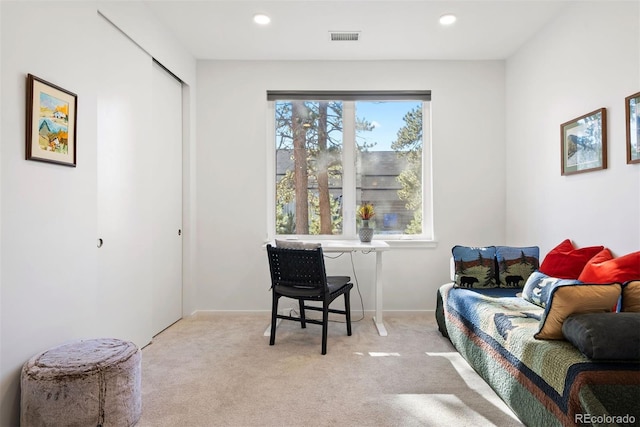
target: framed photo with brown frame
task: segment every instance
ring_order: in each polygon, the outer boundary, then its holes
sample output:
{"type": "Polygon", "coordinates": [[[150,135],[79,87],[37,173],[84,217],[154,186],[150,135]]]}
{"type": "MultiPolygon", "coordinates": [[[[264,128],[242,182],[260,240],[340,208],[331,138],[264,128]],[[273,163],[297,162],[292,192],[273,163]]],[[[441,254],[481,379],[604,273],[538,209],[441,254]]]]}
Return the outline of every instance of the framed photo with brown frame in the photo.
{"type": "Polygon", "coordinates": [[[626,133],[627,149],[627,164],[640,163],[640,92],[639,92],[625,98],[626,133]]]}
{"type": "Polygon", "coordinates": [[[605,108],[601,108],[561,124],[561,175],[568,175],[604,169],[607,167],[607,120],[605,108]]]}
{"type": "Polygon", "coordinates": [[[77,95],[71,92],[28,73],[27,77],[26,122],[26,159],[63,165],[67,166],[76,167],[77,142],[76,137],[77,95]]]}

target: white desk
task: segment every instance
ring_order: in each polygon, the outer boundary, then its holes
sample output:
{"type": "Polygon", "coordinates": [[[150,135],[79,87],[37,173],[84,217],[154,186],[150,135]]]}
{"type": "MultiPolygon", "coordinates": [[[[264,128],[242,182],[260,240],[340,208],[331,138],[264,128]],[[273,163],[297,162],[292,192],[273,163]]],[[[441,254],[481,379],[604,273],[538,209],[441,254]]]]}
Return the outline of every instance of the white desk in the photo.
{"type": "Polygon", "coordinates": [[[358,240],[325,240],[320,242],[324,253],[335,253],[358,252],[367,253],[376,252],[375,285],[375,316],[373,320],[380,336],[387,336],[387,332],[383,322],[382,302],[383,298],[382,263],[382,253],[390,249],[390,247],[386,242],[374,240],[367,243],[361,242],[358,240]]]}
{"type": "Polygon", "coordinates": [[[305,240],[305,242],[309,242],[320,243],[324,253],[336,253],[359,252],[366,253],[375,252],[376,256],[375,281],[375,316],[373,320],[380,336],[387,336],[387,332],[383,323],[382,302],[383,297],[382,262],[382,252],[389,250],[390,246],[386,242],[376,240],[366,243],[355,240],[305,240]]]}

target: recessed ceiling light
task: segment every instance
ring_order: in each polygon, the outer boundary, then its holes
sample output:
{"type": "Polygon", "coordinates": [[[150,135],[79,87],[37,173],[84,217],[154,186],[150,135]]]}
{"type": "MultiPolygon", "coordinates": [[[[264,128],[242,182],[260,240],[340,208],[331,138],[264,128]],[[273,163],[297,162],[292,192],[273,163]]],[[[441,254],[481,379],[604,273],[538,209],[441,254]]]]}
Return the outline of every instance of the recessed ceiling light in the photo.
{"type": "Polygon", "coordinates": [[[270,23],[270,17],[264,14],[257,14],[255,15],[254,15],[253,19],[256,24],[262,25],[266,25],[270,23]]]}
{"type": "Polygon", "coordinates": [[[455,15],[451,14],[445,14],[440,17],[439,21],[441,25],[449,25],[453,24],[456,20],[457,19],[455,15]]]}

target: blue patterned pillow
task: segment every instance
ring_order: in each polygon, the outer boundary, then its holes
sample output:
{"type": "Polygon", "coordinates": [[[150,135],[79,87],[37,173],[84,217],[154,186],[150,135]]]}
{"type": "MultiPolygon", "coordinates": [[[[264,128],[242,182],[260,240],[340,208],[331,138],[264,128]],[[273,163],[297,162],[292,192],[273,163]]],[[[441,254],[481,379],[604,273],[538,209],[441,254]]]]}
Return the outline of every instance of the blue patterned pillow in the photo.
{"type": "Polygon", "coordinates": [[[523,289],[522,296],[525,300],[541,307],[545,308],[553,289],[560,285],[582,284],[581,281],[570,279],[562,279],[551,277],[539,271],[535,271],[530,275],[525,284],[523,289]]]}
{"type": "Polygon", "coordinates": [[[452,252],[455,268],[455,287],[468,288],[494,288],[498,286],[495,280],[495,246],[483,247],[470,247],[457,245],[452,248],[452,252]]]}
{"type": "Polygon", "coordinates": [[[505,288],[522,288],[531,274],[539,268],[539,246],[524,247],[496,246],[496,251],[497,273],[496,277],[500,287],[505,288]]]}

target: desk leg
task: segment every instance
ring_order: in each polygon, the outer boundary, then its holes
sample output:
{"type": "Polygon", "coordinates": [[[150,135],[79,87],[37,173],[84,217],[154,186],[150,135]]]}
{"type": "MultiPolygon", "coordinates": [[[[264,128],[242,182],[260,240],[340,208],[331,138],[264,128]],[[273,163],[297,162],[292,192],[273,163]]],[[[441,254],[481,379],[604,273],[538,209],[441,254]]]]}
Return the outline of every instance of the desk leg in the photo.
{"type": "Polygon", "coordinates": [[[373,319],[375,325],[378,331],[380,336],[387,336],[387,332],[385,327],[383,323],[382,304],[383,289],[382,276],[382,251],[376,251],[376,259],[375,282],[375,286],[376,294],[375,303],[376,307],[375,312],[375,316],[373,319]]]}

